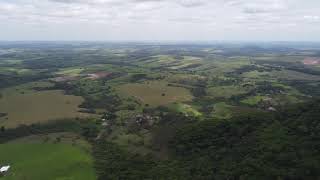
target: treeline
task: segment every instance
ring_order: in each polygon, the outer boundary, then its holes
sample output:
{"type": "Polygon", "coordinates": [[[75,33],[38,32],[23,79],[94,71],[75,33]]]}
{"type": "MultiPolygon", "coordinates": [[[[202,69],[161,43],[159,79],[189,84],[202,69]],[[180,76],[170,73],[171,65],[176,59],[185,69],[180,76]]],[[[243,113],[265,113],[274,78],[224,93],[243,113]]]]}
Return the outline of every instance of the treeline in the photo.
{"type": "Polygon", "coordinates": [[[122,148],[116,145],[105,142],[98,142],[95,147],[94,153],[99,180],[114,179],[188,179],[233,180],[252,179],[267,180],[271,179],[288,180],[311,180],[320,178],[320,101],[317,100],[312,102],[289,107],[280,113],[273,114],[262,112],[248,112],[234,116],[232,119],[221,121],[201,121],[190,123],[180,128],[171,140],[170,147],[171,155],[169,160],[163,161],[155,159],[150,156],[141,156],[129,153],[130,150],[122,148]]]}
{"type": "Polygon", "coordinates": [[[285,69],[286,69],[303,73],[313,75],[320,75],[320,71],[315,69],[309,68],[311,67],[306,66],[299,62],[293,62],[295,63],[290,62],[280,61],[268,61],[258,60],[260,61],[256,61],[256,63],[264,66],[265,68],[267,65],[271,66],[275,66],[279,67],[280,66],[285,69]]]}
{"type": "Polygon", "coordinates": [[[293,80],[289,81],[284,81],[284,83],[295,88],[299,91],[303,93],[304,94],[311,96],[319,97],[320,95],[320,90],[319,92],[320,86],[320,82],[312,82],[297,80],[293,80]]]}
{"type": "MultiPolygon", "coordinates": [[[[284,93],[287,90],[283,87],[279,86],[275,86],[271,83],[266,81],[261,81],[263,82],[258,82],[255,84],[255,88],[252,89],[248,92],[242,94],[236,95],[232,95],[229,100],[230,100],[230,103],[236,105],[240,105],[241,103],[240,101],[248,97],[253,96],[261,95],[262,94],[276,95],[284,93]]],[[[246,86],[250,86],[248,85],[243,85],[246,86]]],[[[256,106],[255,104],[254,106],[256,106]]]]}
{"type": "Polygon", "coordinates": [[[80,108],[92,109],[101,108],[107,109],[110,111],[115,109],[121,104],[121,100],[119,96],[113,92],[112,88],[107,84],[106,80],[100,80],[96,81],[92,81],[82,82],[79,81],[71,83],[55,83],[55,86],[50,89],[60,89],[65,90],[66,94],[70,94],[80,96],[82,96],[85,100],[80,106],[80,108]]]}
{"type": "Polygon", "coordinates": [[[30,82],[34,81],[38,81],[44,79],[50,78],[52,77],[49,73],[45,72],[41,72],[43,73],[40,73],[32,75],[26,75],[10,74],[0,74],[0,88],[4,88],[16,85],[30,82]]]}
{"type": "Polygon", "coordinates": [[[0,144],[8,142],[8,141],[27,136],[33,135],[37,135],[53,133],[62,132],[73,132],[81,135],[87,138],[87,139],[91,139],[96,137],[99,131],[100,126],[95,121],[83,120],[71,120],[67,119],[65,120],[59,120],[44,124],[42,124],[22,125],[16,128],[6,129],[5,127],[1,127],[0,130],[0,144]]]}
{"type": "Polygon", "coordinates": [[[247,65],[243,66],[227,74],[229,75],[237,77],[240,73],[241,74],[252,71],[265,72],[278,71],[282,69],[278,67],[264,66],[250,65],[247,65]]]}

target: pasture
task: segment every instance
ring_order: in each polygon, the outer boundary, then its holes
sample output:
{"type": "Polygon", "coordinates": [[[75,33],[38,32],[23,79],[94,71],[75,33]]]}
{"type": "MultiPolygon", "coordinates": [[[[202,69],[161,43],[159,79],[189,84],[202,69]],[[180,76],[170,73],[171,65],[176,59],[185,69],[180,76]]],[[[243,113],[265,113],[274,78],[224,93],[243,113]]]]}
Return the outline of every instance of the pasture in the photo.
{"type": "Polygon", "coordinates": [[[78,76],[80,75],[83,70],[84,72],[84,68],[78,67],[80,68],[74,67],[70,68],[59,69],[61,70],[55,73],[58,75],[73,76],[78,76]]]}
{"type": "Polygon", "coordinates": [[[273,72],[273,75],[280,79],[287,80],[293,80],[310,81],[319,81],[320,79],[320,77],[316,75],[313,75],[299,72],[290,70],[281,70],[283,71],[279,71],[273,72]]]}
{"type": "Polygon", "coordinates": [[[45,121],[67,118],[85,117],[89,115],[82,113],[78,112],[79,108],[77,107],[83,102],[83,98],[81,97],[70,95],[65,95],[62,91],[58,90],[44,91],[33,91],[29,89],[11,89],[11,91],[4,92],[3,96],[0,100],[0,107],[1,113],[7,113],[7,116],[1,117],[0,120],[0,125],[3,126],[12,128],[22,124],[30,125],[30,124],[34,123],[47,122],[45,121]]]}
{"type": "Polygon", "coordinates": [[[145,104],[148,104],[152,106],[167,105],[174,102],[182,102],[191,101],[193,97],[187,89],[179,87],[172,87],[168,86],[166,82],[156,81],[146,81],[148,82],[140,83],[130,83],[118,86],[117,89],[121,94],[134,97],[140,101],[145,104]]]}
{"type": "Polygon", "coordinates": [[[231,118],[232,114],[232,109],[231,111],[232,106],[229,105],[224,102],[219,102],[221,103],[216,103],[214,106],[212,114],[212,117],[220,119],[226,119],[231,118]]]}
{"type": "Polygon", "coordinates": [[[266,96],[261,96],[257,95],[259,96],[254,96],[248,97],[240,102],[242,102],[242,103],[253,106],[256,105],[265,100],[269,98],[266,96]]]}
{"type": "Polygon", "coordinates": [[[238,95],[246,93],[246,90],[241,86],[232,85],[230,86],[217,86],[208,88],[207,91],[208,95],[209,95],[216,98],[221,98],[219,97],[225,98],[229,98],[234,95],[238,95]]]}
{"type": "Polygon", "coordinates": [[[0,179],[3,180],[71,180],[96,180],[95,172],[93,168],[93,160],[87,151],[78,147],[69,144],[35,143],[8,143],[6,144],[0,144],[0,159],[2,164],[9,164],[11,168],[8,174],[0,179]]]}
{"type": "Polygon", "coordinates": [[[191,116],[198,117],[202,116],[202,113],[200,112],[196,109],[190,105],[181,103],[174,103],[169,106],[169,108],[170,108],[176,111],[177,112],[182,113],[187,116],[191,116]]]}

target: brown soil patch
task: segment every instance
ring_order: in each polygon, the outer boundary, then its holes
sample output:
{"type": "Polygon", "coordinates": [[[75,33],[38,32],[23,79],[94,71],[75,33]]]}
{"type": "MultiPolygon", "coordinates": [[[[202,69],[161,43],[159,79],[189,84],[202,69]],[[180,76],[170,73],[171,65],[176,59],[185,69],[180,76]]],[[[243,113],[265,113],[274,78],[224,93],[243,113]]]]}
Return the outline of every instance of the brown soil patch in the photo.
{"type": "Polygon", "coordinates": [[[320,63],[320,58],[319,58],[310,57],[306,58],[303,60],[303,64],[308,65],[319,65],[320,63]]]}

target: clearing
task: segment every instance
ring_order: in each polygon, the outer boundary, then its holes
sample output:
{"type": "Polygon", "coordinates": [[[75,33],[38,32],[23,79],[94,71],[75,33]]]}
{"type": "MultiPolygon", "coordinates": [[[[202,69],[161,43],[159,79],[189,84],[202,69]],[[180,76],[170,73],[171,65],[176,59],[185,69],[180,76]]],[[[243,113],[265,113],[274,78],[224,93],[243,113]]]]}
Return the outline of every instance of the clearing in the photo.
{"type": "Polygon", "coordinates": [[[78,117],[80,118],[87,117],[88,114],[77,112],[80,110],[78,107],[83,101],[83,97],[69,95],[65,95],[63,91],[58,90],[42,91],[34,91],[25,87],[26,86],[21,86],[18,88],[12,88],[2,91],[2,97],[0,100],[0,107],[1,113],[6,113],[7,116],[0,117],[0,126],[4,126],[6,127],[13,128],[21,124],[29,125],[34,123],[45,122],[51,120],[61,119],[66,118],[74,118],[78,117]]]}
{"type": "Polygon", "coordinates": [[[142,103],[152,105],[152,106],[167,105],[174,102],[182,102],[191,101],[193,97],[192,96],[191,94],[187,89],[179,87],[174,87],[168,86],[167,82],[159,81],[146,81],[148,82],[140,83],[132,83],[121,85],[117,88],[119,92],[126,95],[135,97],[136,98],[142,102],[142,103]]]}

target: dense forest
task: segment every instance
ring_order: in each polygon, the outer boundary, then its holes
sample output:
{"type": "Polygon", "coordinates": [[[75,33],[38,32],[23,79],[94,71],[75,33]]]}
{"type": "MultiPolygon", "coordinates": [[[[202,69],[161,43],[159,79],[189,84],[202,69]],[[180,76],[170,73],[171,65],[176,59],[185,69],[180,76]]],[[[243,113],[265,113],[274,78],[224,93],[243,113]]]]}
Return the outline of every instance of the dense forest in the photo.
{"type": "Polygon", "coordinates": [[[280,113],[252,112],[244,114],[240,114],[226,121],[203,121],[190,123],[178,129],[174,138],[172,138],[170,145],[172,156],[169,160],[158,160],[151,157],[144,157],[137,155],[133,155],[115,144],[104,142],[95,142],[94,154],[96,161],[96,166],[100,180],[111,179],[228,179],[232,180],[249,179],[274,179],[289,180],[316,179],[320,177],[320,154],[319,150],[320,138],[320,125],[319,121],[320,113],[320,100],[296,105],[287,108],[280,113]]]}

